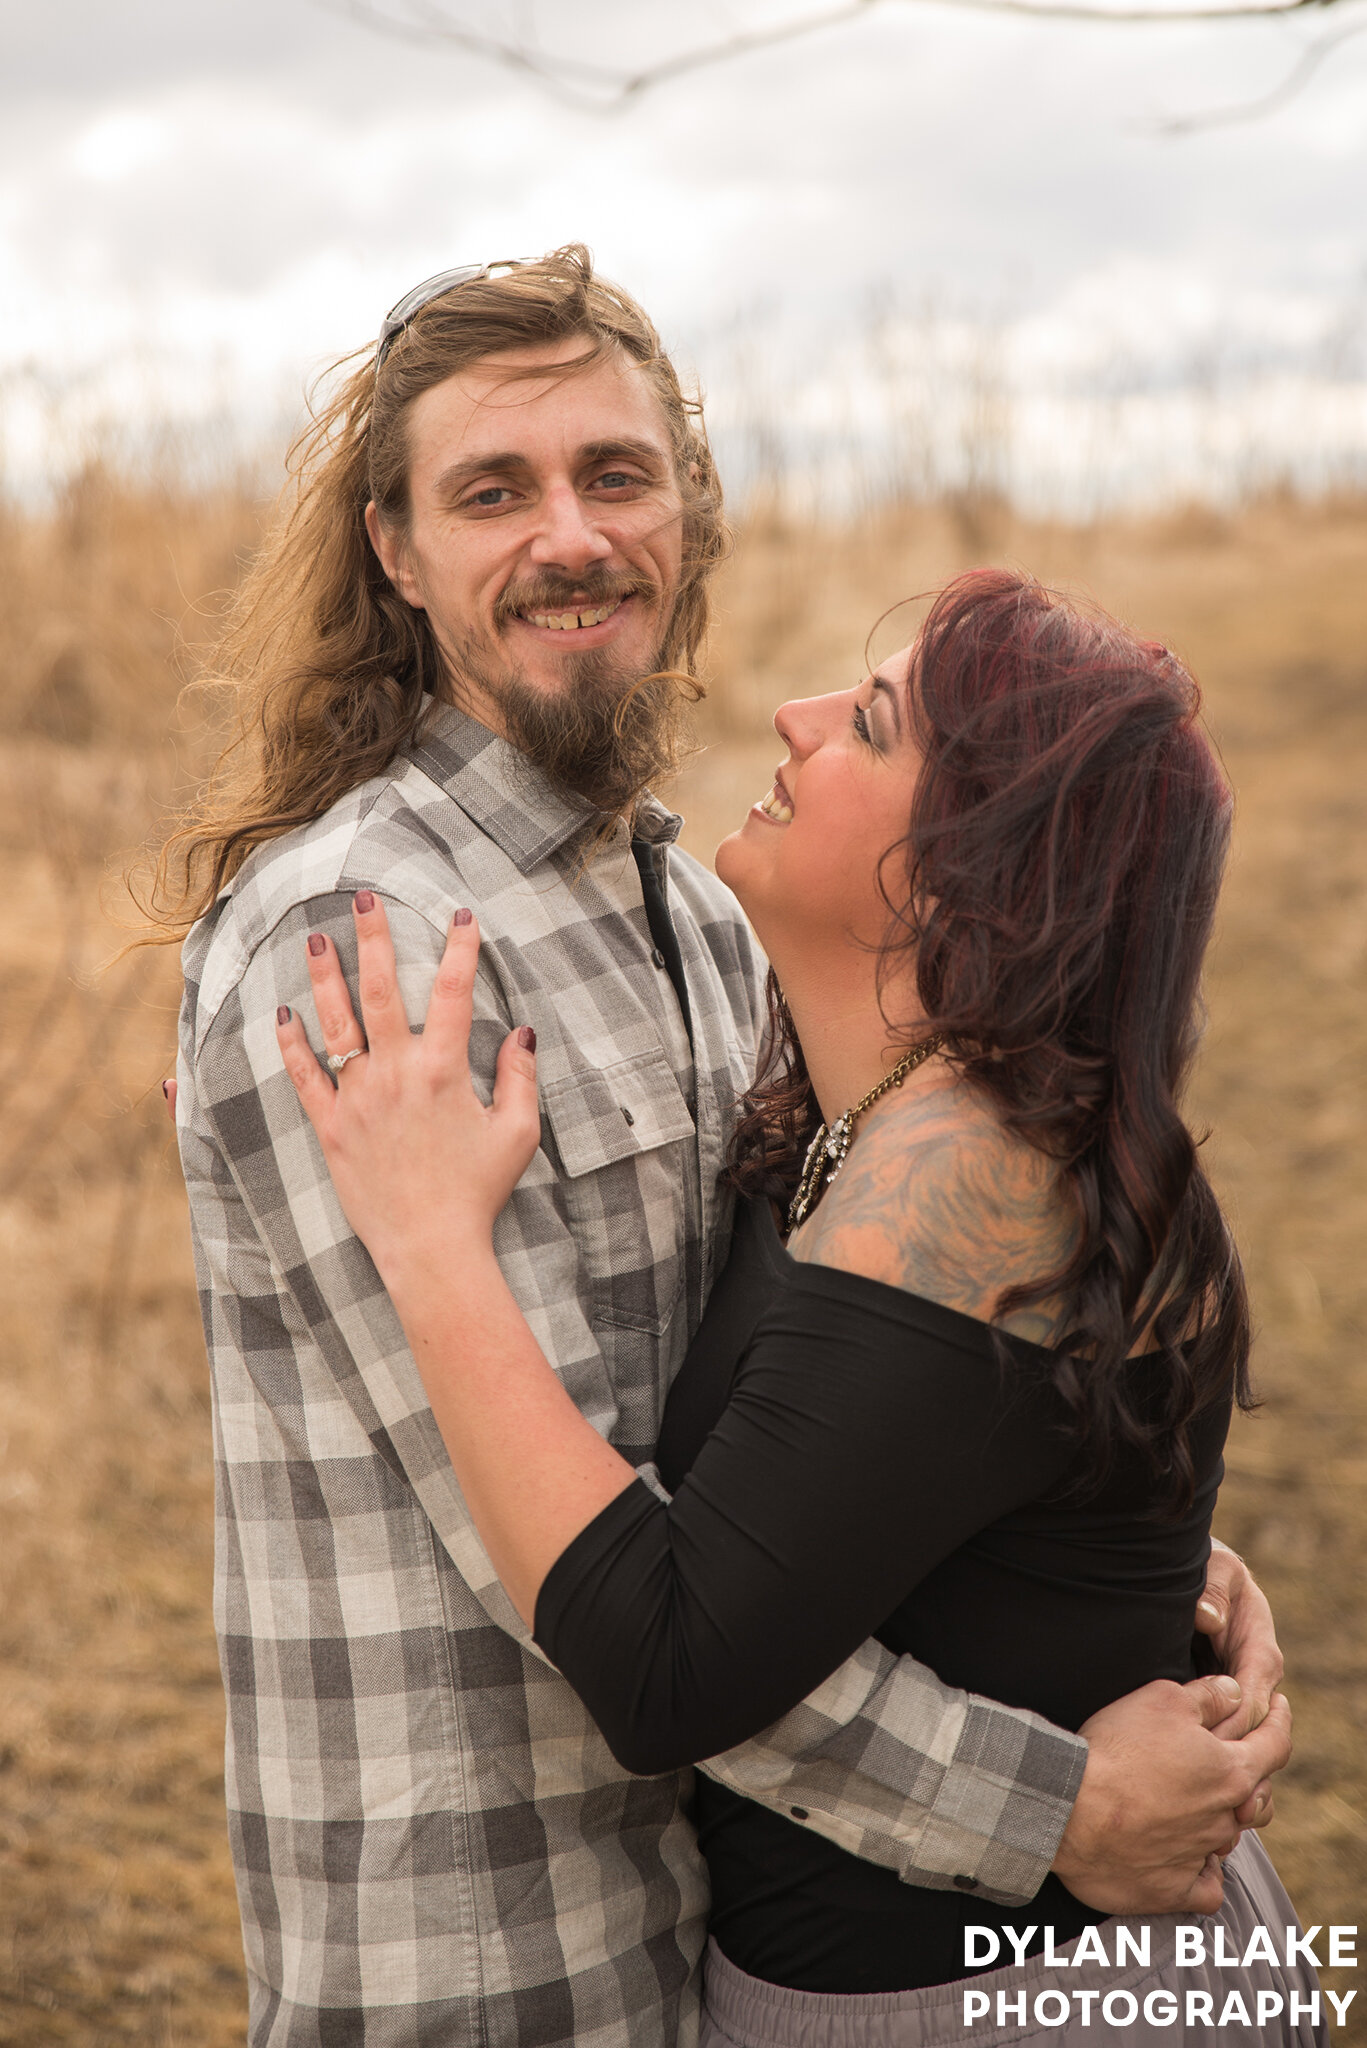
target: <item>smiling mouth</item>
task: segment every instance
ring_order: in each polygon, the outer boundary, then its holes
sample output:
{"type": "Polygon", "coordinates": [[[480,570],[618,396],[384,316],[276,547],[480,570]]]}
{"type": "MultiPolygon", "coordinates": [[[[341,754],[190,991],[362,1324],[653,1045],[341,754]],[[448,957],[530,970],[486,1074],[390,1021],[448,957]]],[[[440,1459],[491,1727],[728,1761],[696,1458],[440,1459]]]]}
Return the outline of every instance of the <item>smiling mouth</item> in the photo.
{"type": "Polygon", "coordinates": [[[565,610],[549,611],[521,611],[516,615],[525,622],[546,629],[558,631],[577,631],[600,625],[616,613],[626,600],[621,598],[593,608],[574,611],[565,610]]]}
{"type": "Polygon", "coordinates": [[[757,807],[765,816],[780,824],[786,824],[792,821],[794,813],[779,785],[775,785],[757,807]]]}

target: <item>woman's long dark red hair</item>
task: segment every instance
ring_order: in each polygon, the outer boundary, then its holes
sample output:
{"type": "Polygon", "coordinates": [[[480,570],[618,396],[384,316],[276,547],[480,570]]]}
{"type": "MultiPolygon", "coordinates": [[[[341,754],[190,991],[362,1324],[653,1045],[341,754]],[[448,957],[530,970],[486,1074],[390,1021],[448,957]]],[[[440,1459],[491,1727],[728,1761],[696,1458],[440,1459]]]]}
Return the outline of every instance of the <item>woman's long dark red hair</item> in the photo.
{"type": "MultiPolygon", "coordinates": [[[[995,1106],[1005,1126],[1058,1162],[1078,1220],[1074,1253],[1063,1268],[1002,1292],[996,1315],[1061,1297],[1070,1307],[1053,1369],[1099,1480],[1123,1440],[1149,1454],[1166,1504],[1177,1509],[1191,1497],[1190,1421],[1230,1388],[1248,1406],[1249,1315],[1241,1264],[1179,1107],[1202,1023],[1199,983],[1229,841],[1232,796],[1198,720],[1199,691],[1175,656],[1018,574],[992,570],[961,575],[935,601],[913,656],[910,709],[923,758],[907,836],[883,858],[880,880],[890,919],[883,964],[914,947],[919,1004],[963,1077],[995,1106]],[[1125,1363],[1142,1340],[1152,1345],[1140,1373],[1125,1363]]],[[[805,1143],[820,1119],[791,1020],[771,975],[771,1056],[737,1130],[730,1173],[740,1189],[785,1199],[795,1184],[805,1143]]]]}

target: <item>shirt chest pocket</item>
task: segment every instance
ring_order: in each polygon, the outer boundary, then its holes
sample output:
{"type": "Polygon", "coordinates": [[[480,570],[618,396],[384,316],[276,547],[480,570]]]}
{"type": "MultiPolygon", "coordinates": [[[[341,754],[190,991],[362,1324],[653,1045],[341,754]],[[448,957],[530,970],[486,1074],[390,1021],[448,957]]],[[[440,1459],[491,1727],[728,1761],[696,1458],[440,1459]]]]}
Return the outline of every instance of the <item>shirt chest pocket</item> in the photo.
{"type": "Polygon", "coordinates": [[[595,1324],[657,1336],[665,1330],[677,1305],[686,1269],[687,1237],[698,1203],[689,1200],[689,1180],[698,1176],[694,1121],[667,1057],[658,1047],[599,1068],[578,1068],[542,1086],[542,1107],[560,1162],[562,1193],[591,1288],[591,1313],[595,1324]]]}

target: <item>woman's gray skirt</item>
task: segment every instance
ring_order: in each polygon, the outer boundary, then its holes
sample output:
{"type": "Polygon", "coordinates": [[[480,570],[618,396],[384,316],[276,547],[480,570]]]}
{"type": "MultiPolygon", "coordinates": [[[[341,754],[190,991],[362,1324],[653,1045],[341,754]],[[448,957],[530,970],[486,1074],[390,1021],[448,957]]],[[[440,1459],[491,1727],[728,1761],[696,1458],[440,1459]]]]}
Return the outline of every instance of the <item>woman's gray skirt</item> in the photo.
{"type": "MultiPolygon", "coordinates": [[[[1272,2044],[1327,2044],[1327,2017],[1314,1968],[1302,1956],[1286,1962],[1288,1930],[1301,1933],[1294,1909],[1257,1835],[1249,1832],[1225,1862],[1225,1901],[1217,1915],[1108,1920],[1095,1929],[1108,1960],[1061,1967],[1039,1956],[948,1984],[899,1993],[842,1996],[801,1992],[761,1982],[736,1969],[710,1941],[705,1962],[703,2013],[699,2048],[928,2048],[928,2044],[976,2044],[981,2048],[1028,2041],[1044,2048],[1136,2048],[1151,2041],[1245,2048],[1272,2048],[1272,2044]],[[1205,1961],[1179,1962],[1179,1928],[1200,1932],[1205,1961]],[[1215,1956],[1243,1958],[1250,1946],[1277,1954],[1221,1966],[1215,1956]],[[1133,1960],[1146,1928],[1149,1932],[1148,1962],[1133,1960]],[[1118,1941],[1121,1928],[1131,1931],[1132,1941],[1118,1941]],[[1117,1950],[1128,1958],[1116,1967],[1117,1950]]],[[[1080,1942],[1094,1947],[1086,1934],[1056,1950],[1057,1959],[1070,1958],[1080,1942]]],[[[1196,1934],[1181,1936],[1187,1954],[1196,1953],[1196,1934]]]]}

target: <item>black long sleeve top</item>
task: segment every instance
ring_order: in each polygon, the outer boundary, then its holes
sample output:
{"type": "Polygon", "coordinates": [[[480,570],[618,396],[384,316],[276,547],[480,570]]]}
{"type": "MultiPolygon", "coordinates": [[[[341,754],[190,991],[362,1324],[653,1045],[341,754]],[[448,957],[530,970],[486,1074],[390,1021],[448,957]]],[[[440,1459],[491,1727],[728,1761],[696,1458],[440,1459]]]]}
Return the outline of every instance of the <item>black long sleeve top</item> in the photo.
{"type": "MultiPolygon", "coordinates": [[[[659,1772],[724,1751],[785,1714],[870,1635],[931,1665],[945,1681],[1076,1727],[1100,1706],[1151,1679],[1195,1676],[1193,1632],[1229,1403],[1207,1409],[1196,1430],[1197,1499],[1177,1520],[1152,1520],[1148,1468],[1122,1451],[1101,1490],[1081,1505],[1068,1497],[1078,1458],[1043,1351],[1010,1338],[1004,1363],[988,1325],[889,1285],[788,1257],[765,1203],[742,1205],[731,1257],[670,1396],[658,1454],[671,1505],[638,1482],[607,1506],[554,1563],[536,1603],[535,1638],[583,1698],[620,1762],[637,1773],[659,1772]]],[[[961,1976],[963,1920],[1027,1924],[1023,1916],[951,1893],[921,1891],[701,1778],[697,1819],[714,1880],[713,1933],[742,1969],[808,1990],[887,1990],[961,1976]]],[[[1094,1917],[1051,1878],[1028,1914],[1064,1939],[1094,1917]]]]}

